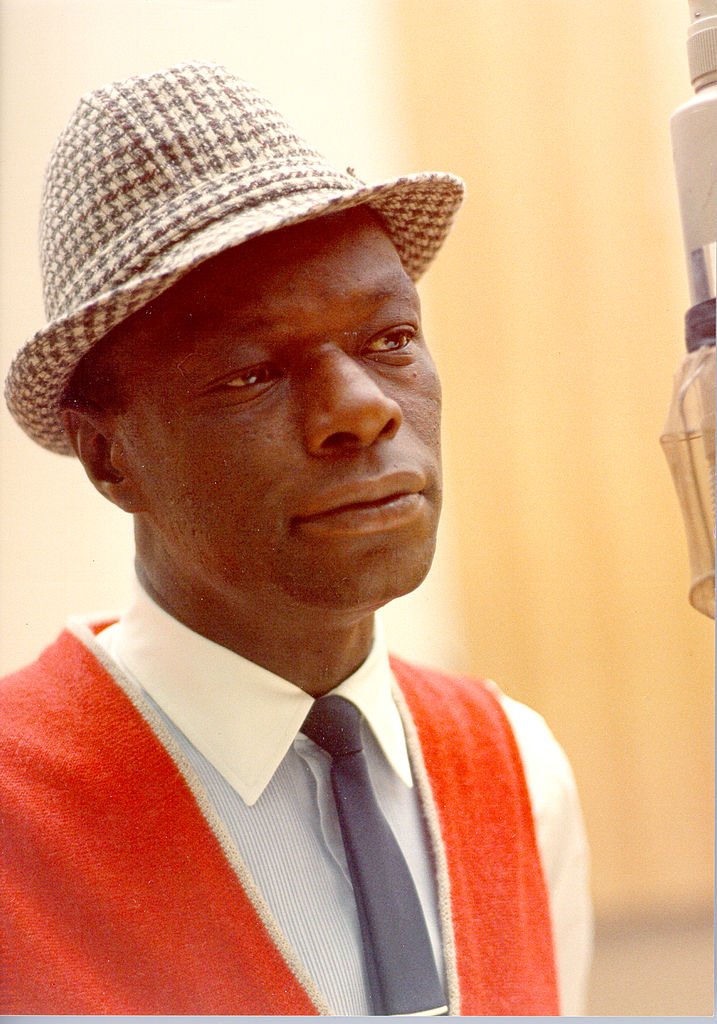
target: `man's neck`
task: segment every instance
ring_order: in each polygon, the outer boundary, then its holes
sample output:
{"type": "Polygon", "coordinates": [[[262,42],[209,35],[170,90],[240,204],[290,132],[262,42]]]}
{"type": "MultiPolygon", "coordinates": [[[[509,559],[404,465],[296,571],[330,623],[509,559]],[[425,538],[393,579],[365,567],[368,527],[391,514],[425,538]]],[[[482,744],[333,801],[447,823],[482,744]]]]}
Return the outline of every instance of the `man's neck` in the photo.
{"type": "Polygon", "coordinates": [[[292,608],[289,601],[278,615],[275,608],[267,610],[255,606],[250,613],[240,605],[228,607],[226,602],[205,594],[199,600],[194,589],[190,596],[181,588],[158,585],[138,562],[136,569],[140,584],[154,601],[167,612],[190,629],[289,681],[314,697],[323,696],[352,674],[369,655],[373,638],[373,610],[347,613],[325,608],[312,609],[292,608]]]}

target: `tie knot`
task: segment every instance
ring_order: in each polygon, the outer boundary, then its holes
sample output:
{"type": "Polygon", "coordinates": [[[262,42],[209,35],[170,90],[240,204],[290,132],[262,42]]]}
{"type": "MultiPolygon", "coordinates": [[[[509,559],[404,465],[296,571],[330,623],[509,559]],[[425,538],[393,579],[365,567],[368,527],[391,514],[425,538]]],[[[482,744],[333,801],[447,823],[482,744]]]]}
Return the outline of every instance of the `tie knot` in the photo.
{"type": "Polygon", "coordinates": [[[315,701],[302,727],[301,731],[334,758],[362,751],[362,743],[360,729],[362,714],[354,705],[344,698],[330,694],[315,701]]]}

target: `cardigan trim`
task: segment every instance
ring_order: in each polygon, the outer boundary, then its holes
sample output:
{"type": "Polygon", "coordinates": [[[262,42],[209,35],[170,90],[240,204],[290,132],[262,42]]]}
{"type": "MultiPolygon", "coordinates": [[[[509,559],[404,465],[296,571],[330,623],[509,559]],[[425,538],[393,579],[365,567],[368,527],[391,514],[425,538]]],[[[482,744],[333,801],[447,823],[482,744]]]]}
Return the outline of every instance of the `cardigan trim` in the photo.
{"type": "Polygon", "coordinates": [[[447,858],[440,827],[437,809],[416,728],[405,697],[398,684],[393,687],[393,693],[404,726],[411,767],[418,790],[431,844],[437,885],[438,907],[447,990],[448,1012],[451,1016],[461,1015],[459,980],[457,966],[456,946],[451,909],[451,889],[447,858]]]}

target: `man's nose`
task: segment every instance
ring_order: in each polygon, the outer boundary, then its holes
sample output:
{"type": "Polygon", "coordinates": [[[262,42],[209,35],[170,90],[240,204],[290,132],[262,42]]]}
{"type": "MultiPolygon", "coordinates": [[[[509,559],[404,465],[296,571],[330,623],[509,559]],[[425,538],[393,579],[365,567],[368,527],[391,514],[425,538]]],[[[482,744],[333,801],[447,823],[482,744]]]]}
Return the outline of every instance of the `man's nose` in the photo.
{"type": "Polygon", "coordinates": [[[395,435],[402,422],[402,413],[399,404],[387,395],[369,370],[349,354],[341,351],[334,351],[324,355],[314,364],[306,382],[304,419],[307,449],[313,454],[330,454],[338,450],[369,447],[379,439],[389,439],[395,435]]]}

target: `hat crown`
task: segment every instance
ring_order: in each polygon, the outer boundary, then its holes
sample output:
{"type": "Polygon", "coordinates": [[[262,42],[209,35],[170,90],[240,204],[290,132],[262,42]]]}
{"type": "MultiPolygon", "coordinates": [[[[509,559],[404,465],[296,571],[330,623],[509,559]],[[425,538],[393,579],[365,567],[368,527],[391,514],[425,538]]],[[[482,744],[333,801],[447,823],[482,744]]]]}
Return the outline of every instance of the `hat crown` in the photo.
{"type": "Polygon", "coordinates": [[[266,174],[274,181],[321,169],[338,185],[346,188],[346,178],[329,169],[321,155],[296,134],[279,112],[250,85],[233,76],[223,67],[209,63],[191,63],[106,86],[84,96],[53,150],[46,174],[40,225],[44,297],[48,319],[55,319],[104,288],[118,286],[148,265],[168,244],[216,216],[218,199],[226,200],[227,176],[236,176],[235,197],[240,189],[252,192],[266,174]]]}

